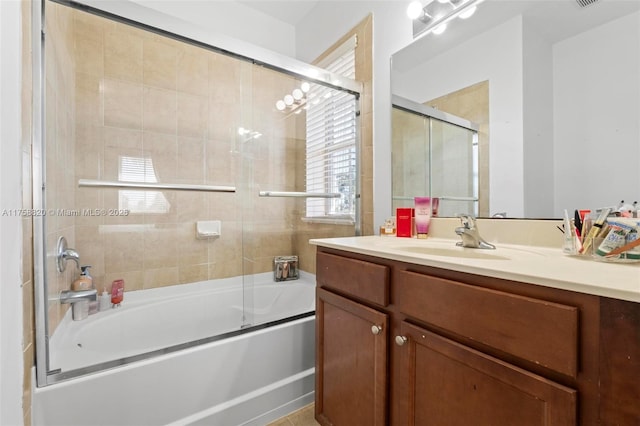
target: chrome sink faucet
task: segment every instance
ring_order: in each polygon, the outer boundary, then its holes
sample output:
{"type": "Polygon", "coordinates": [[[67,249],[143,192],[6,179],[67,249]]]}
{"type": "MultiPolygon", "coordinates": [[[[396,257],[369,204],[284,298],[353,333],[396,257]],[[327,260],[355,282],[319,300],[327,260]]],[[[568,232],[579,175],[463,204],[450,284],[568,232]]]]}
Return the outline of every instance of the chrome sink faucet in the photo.
{"type": "Polygon", "coordinates": [[[486,242],[479,234],[475,219],[473,216],[464,214],[459,216],[461,221],[462,226],[455,228],[455,233],[463,239],[455,245],[468,248],[495,249],[495,245],[486,242]]]}

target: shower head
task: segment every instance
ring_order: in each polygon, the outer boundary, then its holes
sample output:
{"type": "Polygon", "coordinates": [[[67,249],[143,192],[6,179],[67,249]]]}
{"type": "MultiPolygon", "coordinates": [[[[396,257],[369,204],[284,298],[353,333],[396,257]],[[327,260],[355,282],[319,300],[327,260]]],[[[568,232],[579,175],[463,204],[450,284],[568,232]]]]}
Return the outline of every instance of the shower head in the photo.
{"type": "Polygon", "coordinates": [[[597,2],[598,0],[576,0],[576,1],[580,7],[585,7],[597,2]]]}

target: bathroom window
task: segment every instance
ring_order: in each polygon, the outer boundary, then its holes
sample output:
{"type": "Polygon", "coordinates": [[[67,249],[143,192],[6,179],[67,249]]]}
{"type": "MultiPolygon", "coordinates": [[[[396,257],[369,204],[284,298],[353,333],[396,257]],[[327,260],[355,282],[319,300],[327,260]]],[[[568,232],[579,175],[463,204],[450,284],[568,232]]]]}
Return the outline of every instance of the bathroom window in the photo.
{"type": "MultiPolygon", "coordinates": [[[[308,198],[306,204],[306,217],[310,220],[346,220],[353,223],[355,214],[356,176],[356,100],[353,95],[320,85],[312,85],[308,96],[306,126],[306,191],[314,193],[328,193],[341,194],[338,198],[308,198]]],[[[358,42],[355,36],[335,50],[317,65],[323,68],[351,79],[355,79],[355,48],[358,42]]]]}
{"type": "MultiPolygon", "coordinates": [[[[132,214],[139,213],[150,213],[161,214],[168,213],[171,205],[161,191],[145,190],[119,190],[119,208],[129,210],[132,214]]],[[[139,157],[119,156],[119,181],[124,182],[133,182],[156,183],[158,182],[152,159],[139,157]]]]}

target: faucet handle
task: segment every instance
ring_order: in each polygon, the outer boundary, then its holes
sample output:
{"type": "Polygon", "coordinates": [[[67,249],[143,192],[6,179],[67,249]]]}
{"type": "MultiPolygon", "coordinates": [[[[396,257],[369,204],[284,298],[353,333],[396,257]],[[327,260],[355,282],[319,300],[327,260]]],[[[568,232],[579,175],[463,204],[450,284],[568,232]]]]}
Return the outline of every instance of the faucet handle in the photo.
{"type": "Polygon", "coordinates": [[[461,221],[462,226],[467,229],[474,229],[476,225],[475,219],[472,215],[466,214],[460,214],[459,217],[461,221]]]}
{"type": "Polygon", "coordinates": [[[66,260],[74,260],[79,269],[80,267],[80,260],[78,252],[72,248],[68,248],[67,242],[65,236],[60,236],[57,243],[56,264],[58,272],[64,272],[66,268],[66,260]]]}

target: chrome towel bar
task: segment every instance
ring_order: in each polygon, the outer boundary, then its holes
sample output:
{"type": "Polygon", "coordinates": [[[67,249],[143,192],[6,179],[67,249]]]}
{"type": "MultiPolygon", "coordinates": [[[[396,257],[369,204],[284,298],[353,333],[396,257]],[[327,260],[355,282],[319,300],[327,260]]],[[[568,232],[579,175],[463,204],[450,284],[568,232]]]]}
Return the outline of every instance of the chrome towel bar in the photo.
{"type": "Polygon", "coordinates": [[[236,192],[236,188],[229,186],[206,185],[192,184],[162,183],[128,182],[116,181],[106,181],[87,179],[79,179],[78,184],[79,187],[113,188],[160,190],[198,191],[211,192],[236,192]]]}
{"type": "Polygon", "coordinates": [[[259,194],[260,197],[284,197],[307,198],[340,198],[342,194],[338,193],[323,193],[301,192],[279,191],[260,191],[259,194]]]}

